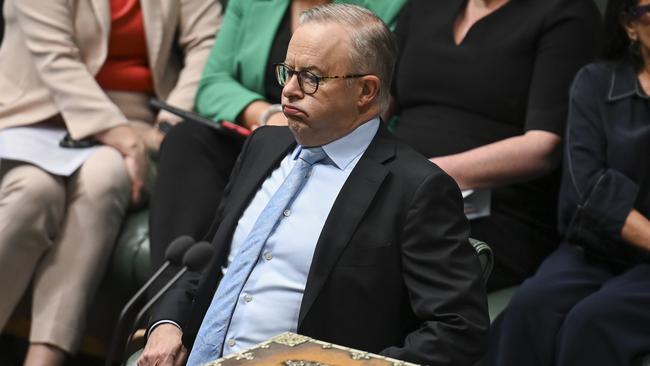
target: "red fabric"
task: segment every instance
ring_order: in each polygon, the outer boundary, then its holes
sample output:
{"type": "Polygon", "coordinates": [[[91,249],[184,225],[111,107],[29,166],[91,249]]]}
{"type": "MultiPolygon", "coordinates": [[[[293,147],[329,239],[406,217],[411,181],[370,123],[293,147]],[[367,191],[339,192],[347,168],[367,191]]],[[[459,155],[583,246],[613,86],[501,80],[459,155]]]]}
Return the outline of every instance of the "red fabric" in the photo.
{"type": "Polygon", "coordinates": [[[111,30],[109,42],[107,59],[95,78],[104,90],[117,90],[153,93],[153,83],[148,62],[147,47],[141,8],[138,0],[110,0],[111,10],[111,30]]]}

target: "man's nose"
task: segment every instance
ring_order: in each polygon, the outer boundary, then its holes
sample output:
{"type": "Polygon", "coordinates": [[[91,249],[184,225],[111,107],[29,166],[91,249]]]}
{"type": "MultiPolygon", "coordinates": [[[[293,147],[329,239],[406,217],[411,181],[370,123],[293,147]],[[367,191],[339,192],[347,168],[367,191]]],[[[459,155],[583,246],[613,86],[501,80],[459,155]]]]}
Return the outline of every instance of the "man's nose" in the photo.
{"type": "Polygon", "coordinates": [[[301,89],[300,86],[298,74],[296,73],[291,76],[286,82],[282,92],[283,96],[290,99],[301,98],[305,95],[304,94],[301,89]]]}

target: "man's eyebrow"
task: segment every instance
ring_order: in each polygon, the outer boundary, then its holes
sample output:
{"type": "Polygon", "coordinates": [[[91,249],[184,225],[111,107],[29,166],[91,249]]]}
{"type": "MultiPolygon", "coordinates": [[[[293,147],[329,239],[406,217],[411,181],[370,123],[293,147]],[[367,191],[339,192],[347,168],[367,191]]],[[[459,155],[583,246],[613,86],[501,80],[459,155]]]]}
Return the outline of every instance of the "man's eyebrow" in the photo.
{"type": "Polygon", "coordinates": [[[318,66],[311,64],[302,68],[301,70],[313,71],[322,72],[322,71],[318,66]]]}
{"type": "Polygon", "coordinates": [[[307,65],[303,67],[298,68],[294,65],[292,65],[288,63],[285,60],[285,65],[289,66],[291,68],[296,70],[297,71],[302,71],[304,70],[312,72],[323,73],[323,70],[317,66],[312,64],[307,65]]]}

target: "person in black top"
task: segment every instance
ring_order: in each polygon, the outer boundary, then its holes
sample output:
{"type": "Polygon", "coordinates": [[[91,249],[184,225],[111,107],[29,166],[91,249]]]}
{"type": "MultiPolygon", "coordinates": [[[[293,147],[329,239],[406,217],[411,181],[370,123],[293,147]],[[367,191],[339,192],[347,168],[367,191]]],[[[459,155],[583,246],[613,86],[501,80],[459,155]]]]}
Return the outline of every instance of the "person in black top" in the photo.
{"type": "Polygon", "coordinates": [[[626,365],[639,364],[639,358],[650,352],[650,256],[650,108],[648,97],[650,85],[650,0],[610,0],[606,15],[606,35],[611,38],[606,42],[605,62],[591,64],[582,69],[575,79],[571,92],[565,156],[559,206],[559,222],[563,241],[559,248],[543,262],[535,276],[525,282],[515,295],[502,318],[493,329],[493,335],[485,365],[626,365]]]}
{"type": "Polygon", "coordinates": [[[592,58],[597,48],[600,15],[592,0],[452,0],[446,1],[412,0],[401,13],[396,32],[401,53],[396,75],[395,106],[400,118],[396,130],[397,135],[450,174],[462,189],[491,189],[491,214],[487,217],[472,220],[472,236],[487,242],[494,250],[496,261],[488,286],[489,291],[516,284],[533,274],[541,260],[555,248],[557,241],[555,223],[561,141],[565,125],[569,85],[577,70],[592,58]]]}

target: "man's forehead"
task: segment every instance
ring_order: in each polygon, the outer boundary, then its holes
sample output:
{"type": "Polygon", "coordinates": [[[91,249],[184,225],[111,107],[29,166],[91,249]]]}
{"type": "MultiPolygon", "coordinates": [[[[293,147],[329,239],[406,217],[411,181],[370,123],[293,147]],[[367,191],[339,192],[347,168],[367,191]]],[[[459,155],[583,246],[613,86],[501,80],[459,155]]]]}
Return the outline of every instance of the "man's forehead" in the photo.
{"type": "Polygon", "coordinates": [[[349,39],[348,30],[340,25],[332,23],[325,24],[317,23],[308,23],[300,26],[294,33],[288,48],[286,62],[293,66],[299,66],[302,68],[316,68],[320,65],[342,62],[347,53],[347,43],[349,39]]]}

